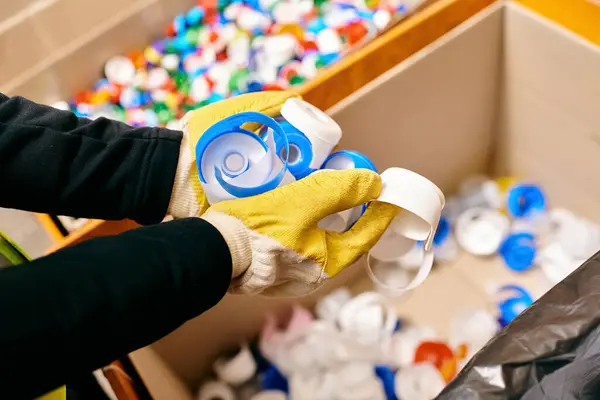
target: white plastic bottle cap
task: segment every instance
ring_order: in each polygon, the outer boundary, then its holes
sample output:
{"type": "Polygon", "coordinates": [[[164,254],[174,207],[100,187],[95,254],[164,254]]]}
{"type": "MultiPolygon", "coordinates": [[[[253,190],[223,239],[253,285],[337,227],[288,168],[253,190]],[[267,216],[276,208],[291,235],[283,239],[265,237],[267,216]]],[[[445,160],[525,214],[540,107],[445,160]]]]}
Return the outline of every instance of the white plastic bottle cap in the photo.
{"type": "Polygon", "coordinates": [[[191,84],[189,96],[195,101],[198,102],[204,101],[210,97],[210,88],[208,82],[204,76],[199,76],[193,80],[192,84],[191,84]]]}
{"type": "Polygon", "coordinates": [[[326,28],[321,31],[317,34],[317,38],[316,42],[318,49],[321,54],[332,54],[339,53],[342,49],[342,43],[339,35],[335,30],[330,28],[326,28]]]}
{"type": "Polygon", "coordinates": [[[578,218],[564,225],[557,235],[557,240],[571,257],[575,259],[587,259],[600,249],[600,227],[588,221],[578,218]]]}
{"type": "Polygon", "coordinates": [[[224,382],[235,386],[240,385],[252,378],[256,372],[256,363],[250,350],[246,344],[244,344],[233,358],[220,358],[214,363],[213,368],[218,378],[224,382]]]}
{"type": "Polygon", "coordinates": [[[495,253],[510,230],[510,223],[509,218],[496,210],[480,208],[473,208],[462,213],[456,222],[455,233],[458,244],[466,251],[472,254],[482,256],[490,255],[495,253]]]}
{"type": "Polygon", "coordinates": [[[408,326],[403,328],[399,331],[394,333],[392,337],[389,356],[391,365],[399,368],[403,368],[411,365],[414,363],[415,353],[417,348],[421,342],[437,340],[438,336],[433,328],[425,326],[408,326]]]}
{"type": "Polygon", "coordinates": [[[296,24],[300,22],[302,18],[302,9],[299,7],[297,2],[279,2],[273,7],[272,12],[273,18],[277,23],[282,24],[296,24]]]}
{"type": "Polygon", "coordinates": [[[449,341],[450,346],[455,349],[463,344],[467,345],[469,354],[473,355],[491,339],[496,335],[500,328],[498,321],[491,313],[484,309],[471,309],[458,313],[451,321],[451,325],[449,341]]]}
{"type": "Polygon", "coordinates": [[[451,262],[456,260],[459,256],[459,247],[454,235],[450,235],[440,246],[434,246],[433,250],[434,254],[436,260],[440,262],[451,262]]]}
{"type": "Polygon", "coordinates": [[[58,101],[52,104],[53,109],[54,108],[65,111],[70,111],[70,107],[68,103],[65,101],[58,101]]]}
{"type": "Polygon", "coordinates": [[[161,88],[167,83],[170,77],[166,69],[164,68],[154,68],[149,71],[147,79],[147,87],[149,90],[153,90],[161,88]]]}
{"type": "Polygon", "coordinates": [[[263,51],[270,66],[280,67],[294,57],[297,44],[297,39],[292,34],[280,34],[278,35],[270,36],[265,39],[263,45],[263,51]]]}
{"type": "Polygon", "coordinates": [[[253,396],[252,396],[250,400],[287,400],[287,396],[284,392],[276,390],[266,390],[268,391],[263,391],[258,393],[253,396]]]}
{"type": "Polygon", "coordinates": [[[115,56],[107,61],[104,69],[105,75],[110,82],[114,83],[119,85],[126,86],[132,83],[135,77],[136,73],[135,67],[132,61],[128,58],[124,56],[115,56]]]}
{"type": "Polygon", "coordinates": [[[382,341],[389,340],[395,329],[398,319],[392,306],[379,293],[373,292],[364,292],[345,303],[339,311],[337,320],[340,328],[343,332],[353,335],[358,342],[367,343],[378,343],[382,341]]]}
{"type": "Polygon", "coordinates": [[[382,185],[382,191],[377,200],[383,202],[395,205],[402,209],[389,228],[398,234],[414,240],[425,241],[424,246],[427,252],[431,251],[433,238],[445,203],[444,195],[438,187],[426,178],[412,171],[401,168],[390,168],[381,173],[382,185]]]}
{"type": "Polygon", "coordinates": [[[281,116],[308,138],[311,143],[313,152],[313,159],[309,167],[316,169],[320,168],[333,149],[338,143],[342,136],[342,131],[339,125],[330,117],[325,113],[314,106],[302,100],[295,98],[289,98],[283,105],[281,111],[281,116]]]}
{"type": "Polygon", "coordinates": [[[269,18],[261,13],[257,11],[247,8],[242,8],[236,20],[237,25],[242,29],[246,31],[252,31],[255,29],[265,25],[269,23],[269,18]]]}
{"type": "Polygon", "coordinates": [[[311,373],[293,373],[289,379],[289,398],[295,400],[329,400],[336,399],[336,390],[338,386],[335,375],[333,371],[327,370],[323,372],[319,371],[314,371],[311,373]]]}
{"type": "Polygon", "coordinates": [[[229,60],[238,65],[247,65],[249,61],[250,57],[250,40],[248,36],[244,34],[242,34],[237,37],[228,45],[227,49],[227,53],[229,60]]]}
{"type": "Polygon", "coordinates": [[[318,60],[318,54],[314,53],[305,55],[301,62],[301,66],[299,72],[303,77],[310,79],[314,78],[318,72],[317,64],[318,60]]]}
{"type": "Polygon", "coordinates": [[[378,9],[375,13],[373,17],[373,21],[378,30],[380,31],[386,28],[389,24],[391,20],[391,15],[389,11],[382,9],[378,9]]]}
{"type": "Polygon", "coordinates": [[[318,301],[315,307],[315,313],[319,319],[327,321],[334,322],[337,318],[339,311],[352,297],[350,292],[347,288],[343,287],[337,289],[323,297],[318,301]]]}
{"type": "Polygon", "coordinates": [[[180,60],[179,56],[175,54],[167,54],[162,57],[161,62],[161,66],[167,70],[169,71],[173,71],[177,70],[179,66],[180,60]]]}
{"type": "Polygon", "coordinates": [[[435,366],[429,363],[421,363],[403,368],[397,372],[395,382],[395,394],[399,399],[422,400],[430,400],[436,398],[446,385],[442,376],[435,366]]]}
{"type": "Polygon", "coordinates": [[[565,278],[577,268],[586,259],[578,260],[574,259],[571,255],[566,252],[562,245],[558,242],[552,242],[541,248],[536,255],[535,263],[539,266],[550,283],[557,284],[565,278]]]}
{"type": "Polygon", "coordinates": [[[203,384],[197,396],[197,400],[236,400],[236,396],[234,392],[226,383],[219,381],[210,381],[203,384]]]}
{"type": "Polygon", "coordinates": [[[385,400],[385,394],[381,383],[374,373],[374,367],[371,363],[365,362],[352,362],[342,366],[336,370],[336,378],[337,386],[336,390],[337,398],[351,400],[385,400]]]}

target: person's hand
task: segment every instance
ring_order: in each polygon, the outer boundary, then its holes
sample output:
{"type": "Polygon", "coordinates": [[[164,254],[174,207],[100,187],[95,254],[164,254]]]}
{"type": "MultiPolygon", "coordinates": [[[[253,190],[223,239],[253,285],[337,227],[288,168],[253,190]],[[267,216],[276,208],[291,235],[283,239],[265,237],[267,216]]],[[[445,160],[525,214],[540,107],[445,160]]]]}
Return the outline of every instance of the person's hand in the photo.
{"type": "MultiPolygon", "coordinates": [[[[175,218],[198,217],[205,212],[209,205],[199,180],[196,162],[195,148],[199,139],[206,130],[217,122],[234,114],[250,111],[262,113],[272,117],[279,115],[281,108],[287,99],[299,96],[293,92],[281,91],[266,91],[241,95],[205,106],[199,109],[188,112],[181,121],[181,128],[183,132],[183,137],[173,189],[167,213],[175,218]]],[[[243,127],[254,132],[259,127],[249,124],[243,127]]]]}
{"type": "Polygon", "coordinates": [[[226,241],[231,252],[233,267],[233,278],[230,291],[234,293],[261,293],[271,295],[300,295],[309,293],[319,287],[327,279],[336,275],[370,250],[379,239],[399,210],[396,206],[379,202],[371,202],[362,217],[347,232],[339,233],[320,229],[317,224],[324,217],[377,199],[381,191],[381,177],[376,173],[364,168],[340,171],[323,171],[287,185],[257,196],[221,202],[211,206],[202,217],[218,229],[226,241]]]}

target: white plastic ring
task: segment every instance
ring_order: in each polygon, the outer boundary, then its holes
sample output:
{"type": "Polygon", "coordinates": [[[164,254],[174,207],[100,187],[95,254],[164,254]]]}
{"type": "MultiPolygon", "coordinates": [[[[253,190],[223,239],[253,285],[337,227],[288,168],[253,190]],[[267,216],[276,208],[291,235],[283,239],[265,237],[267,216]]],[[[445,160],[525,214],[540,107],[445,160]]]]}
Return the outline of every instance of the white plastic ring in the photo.
{"type": "Polygon", "coordinates": [[[426,251],[431,251],[433,238],[445,203],[445,197],[439,188],[426,178],[412,171],[401,168],[390,168],[381,173],[382,185],[382,191],[377,200],[383,202],[395,205],[403,209],[389,227],[398,234],[414,240],[425,241],[424,246],[426,251]]]}
{"type": "Polygon", "coordinates": [[[236,386],[241,384],[251,379],[256,372],[256,363],[250,350],[245,343],[233,358],[220,358],[214,363],[213,368],[218,378],[227,383],[236,386]]]}

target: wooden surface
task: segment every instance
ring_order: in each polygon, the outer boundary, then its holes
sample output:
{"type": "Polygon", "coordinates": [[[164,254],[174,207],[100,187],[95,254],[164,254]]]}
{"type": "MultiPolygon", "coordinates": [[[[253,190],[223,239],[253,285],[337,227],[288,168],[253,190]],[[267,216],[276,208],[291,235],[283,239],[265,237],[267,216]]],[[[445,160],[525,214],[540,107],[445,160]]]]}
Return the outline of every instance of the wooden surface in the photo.
{"type": "Polygon", "coordinates": [[[513,0],[558,23],[568,29],[594,43],[600,45],[600,0],[513,0]]]}
{"type": "MultiPolygon", "coordinates": [[[[496,0],[438,0],[392,28],[359,50],[348,55],[338,63],[320,73],[316,78],[300,88],[299,91],[307,101],[324,110],[329,108],[361,87],[423,48],[496,0]]],[[[98,236],[113,235],[139,226],[131,221],[106,222],[102,221],[92,221],[80,230],[73,233],[53,247],[49,252],[98,236]]]]}

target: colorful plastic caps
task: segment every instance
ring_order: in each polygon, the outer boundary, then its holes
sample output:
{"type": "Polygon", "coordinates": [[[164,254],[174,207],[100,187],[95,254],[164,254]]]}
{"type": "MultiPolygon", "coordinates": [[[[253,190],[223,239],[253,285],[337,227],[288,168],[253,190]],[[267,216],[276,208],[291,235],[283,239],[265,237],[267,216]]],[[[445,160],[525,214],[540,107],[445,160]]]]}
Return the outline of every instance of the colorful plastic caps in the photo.
{"type": "MultiPolygon", "coordinates": [[[[106,62],[104,76],[92,89],[77,94],[67,106],[79,116],[94,118],[102,116],[123,121],[135,126],[165,126],[171,121],[179,119],[188,111],[241,93],[268,90],[280,90],[299,85],[314,77],[319,69],[337,61],[349,51],[371,39],[388,26],[392,19],[399,19],[409,11],[404,2],[397,0],[366,1],[340,0],[259,0],[249,1],[237,0],[201,1],[187,12],[176,16],[166,29],[164,37],[151,43],[145,48],[114,57],[106,62]]],[[[422,1],[410,1],[411,6],[417,6],[422,1]]],[[[65,109],[64,101],[55,105],[65,109]]]]}

